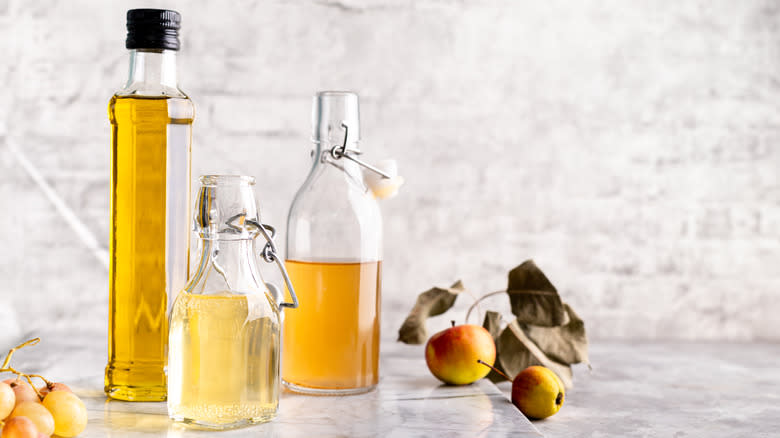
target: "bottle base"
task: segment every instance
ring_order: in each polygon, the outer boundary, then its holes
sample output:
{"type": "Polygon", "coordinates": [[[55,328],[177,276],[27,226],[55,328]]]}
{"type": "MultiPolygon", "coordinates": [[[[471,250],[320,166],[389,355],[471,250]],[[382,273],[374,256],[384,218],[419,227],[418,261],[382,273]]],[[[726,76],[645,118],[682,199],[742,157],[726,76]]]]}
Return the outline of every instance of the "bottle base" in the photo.
{"type": "Polygon", "coordinates": [[[258,417],[243,419],[228,423],[216,423],[174,415],[170,416],[172,420],[185,426],[192,429],[198,429],[215,431],[216,430],[222,430],[235,429],[268,422],[272,420],[276,417],[276,412],[258,417]]]}
{"type": "Polygon", "coordinates": [[[153,402],[166,401],[167,397],[167,388],[164,386],[140,387],[117,385],[105,386],[105,393],[109,398],[122,401],[141,402],[153,402]]]}
{"type": "Polygon", "coordinates": [[[109,398],[123,401],[142,402],[152,402],[165,401],[167,397],[167,383],[164,361],[143,363],[135,362],[113,361],[106,366],[104,380],[104,391],[109,398]]]}
{"type": "Polygon", "coordinates": [[[365,393],[375,390],[378,384],[375,384],[363,387],[353,388],[346,388],[342,389],[338,388],[317,388],[304,386],[292,383],[282,379],[282,382],[286,388],[293,392],[309,395],[336,396],[356,395],[365,393]]]}

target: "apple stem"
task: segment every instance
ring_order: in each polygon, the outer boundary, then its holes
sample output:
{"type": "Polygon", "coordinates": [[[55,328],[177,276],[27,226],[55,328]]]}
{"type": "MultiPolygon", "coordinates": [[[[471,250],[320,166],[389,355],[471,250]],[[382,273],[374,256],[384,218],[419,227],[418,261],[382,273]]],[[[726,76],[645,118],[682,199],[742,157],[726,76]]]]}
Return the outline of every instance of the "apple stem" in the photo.
{"type": "Polygon", "coordinates": [[[455,320],[451,320],[451,323],[452,327],[455,327],[456,322],[455,320]]]}
{"type": "Polygon", "coordinates": [[[504,373],[493,366],[485,362],[478,358],[477,362],[484,365],[488,367],[498,374],[503,377],[507,380],[511,382],[513,380],[510,378],[504,373]]]}

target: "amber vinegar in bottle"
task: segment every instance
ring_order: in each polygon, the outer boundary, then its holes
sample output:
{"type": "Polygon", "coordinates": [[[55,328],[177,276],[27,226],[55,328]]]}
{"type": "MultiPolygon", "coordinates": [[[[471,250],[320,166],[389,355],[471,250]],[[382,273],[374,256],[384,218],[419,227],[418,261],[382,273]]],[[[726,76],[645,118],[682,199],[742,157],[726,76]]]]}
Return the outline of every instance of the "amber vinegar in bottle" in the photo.
{"type": "Polygon", "coordinates": [[[379,367],[380,304],[378,295],[381,289],[381,261],[328,262],[302,261],[287,259],[286,267],[303,303],[300,314],[291,315],[285,320],[286,338],[285,347],[284,378],[288,385],[296,385],[299,392],[346,394],[368,391],[378,383],[379,367]]]}

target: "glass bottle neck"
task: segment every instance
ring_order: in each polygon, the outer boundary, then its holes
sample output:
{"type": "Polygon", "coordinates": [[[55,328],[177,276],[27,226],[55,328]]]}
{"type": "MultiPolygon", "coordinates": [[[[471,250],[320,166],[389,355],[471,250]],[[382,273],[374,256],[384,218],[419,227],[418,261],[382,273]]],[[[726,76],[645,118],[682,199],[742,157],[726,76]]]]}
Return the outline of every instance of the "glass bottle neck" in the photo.
{"type": "MultiPolygon", "coordinates": [[[[341,142],[331,144],[326,142],[321,142],[313,141],[312,151],[313,157],[320,157],[315,159],[315,161],[320,161],[324,152],[328,157],[331,157],[331,152],[335,145],[340,147],[343,143],[341,142]]],[[[358,151],[363,152],[358,141],[348,141],[346,144],[346,149],[349,151],[358,151]]]]}
{"type": "Polygon", "coordinates": [[[124,88],[131,88],[140,89],[159,86],[175,89],[178,87],[176,62],[176,51],[171,50],[149,49],[133,49],[129,51],[130,57],[128,82],[124,88]]]}
{"type": "Polygon", "coordinates": [[[202,293],[209,294],[229,291],[234,292],[250,293],[264,290],[264,283],[256,264],[254,239],[238,239],[234,240],[220,239],[216,240],[208,239],[201,239],[200,256],[199,264],[188,288],[191,293],[202,293]]]}

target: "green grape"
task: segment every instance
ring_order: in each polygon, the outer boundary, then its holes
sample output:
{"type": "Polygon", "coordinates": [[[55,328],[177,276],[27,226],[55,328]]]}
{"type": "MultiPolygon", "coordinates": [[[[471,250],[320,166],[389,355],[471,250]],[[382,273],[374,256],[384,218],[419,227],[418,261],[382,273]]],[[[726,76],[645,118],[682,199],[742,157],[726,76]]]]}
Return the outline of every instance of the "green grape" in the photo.
{"type": "Polygon", "coordinates": [[[11,412],[14,408],[16,399],[15,394],[13,390],[8,383],[0,382],[0,420],[6,418],[11,412]]]}
{"type": "Polygon", "coordinates": [[[64,391],[73,392],[65,383],[55,382],[50,385],[45,385],[38,388],[38,392],[44,397],[50,392],[55,391],[64,391]]]}
{"type": "Polygon", "coordinates": [[[13,390],[15,394],[15,399],[17,405],[25,401],[41,402],[33,387],[25,380],[20,379],[16,379],[9,384],[13,390]]]}
{"type": "Polygon", "coordinates": [[[34,423],[29,419],[25,417],[16,417],[8,420],[2,430],[2,438],[38,438],[39,433],[34,423]]]}
{"type": "Polygon", "coordinates": [[[71,392],[65,391],[52,391],[44,397],[43,404],[53,416],[55,425],[54,431],[56,435],[66,438],[73,437],[79,434],[85,429],[87,422],[87,412],[84,404],[76,395],[71,392]]]}
{"type": "Polygon", "coordinates": [[[18,404],[11,414],[10,418],[21,417],[25,417],[31,420],[35,425],[38,431],[46,435],[50,435],[54,432],[55,422],[51,413],[39,402],[26,401],[18,404]]]}

